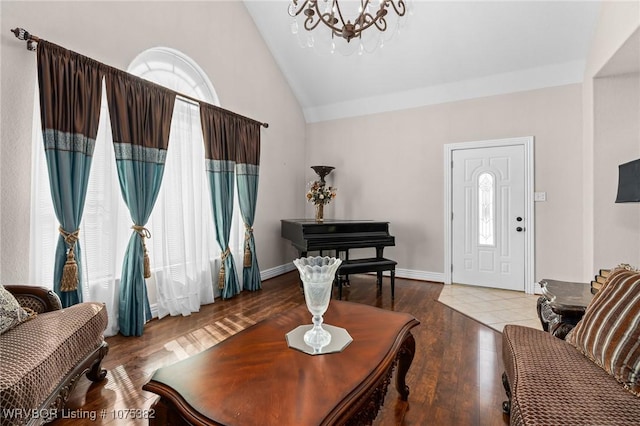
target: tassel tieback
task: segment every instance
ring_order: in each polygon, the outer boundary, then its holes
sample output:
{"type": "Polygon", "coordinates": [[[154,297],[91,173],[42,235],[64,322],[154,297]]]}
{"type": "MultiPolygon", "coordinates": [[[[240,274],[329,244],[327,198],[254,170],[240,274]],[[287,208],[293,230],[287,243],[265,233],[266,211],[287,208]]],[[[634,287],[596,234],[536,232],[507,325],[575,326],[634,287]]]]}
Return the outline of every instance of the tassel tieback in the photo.
{"type": "Polygon", "coordinates": [[[252,253],[250,248],[250,244],[249,244],[251,236],[253,232],[253,228],[245,224],[245,228],[244,249],[244,256],[243,267],[247,268],[251,267],[252,261],[252,253]]]}
{"type": "Polygon", "coordinates": [[[142,240],[143,249],[144,253],[144,278],[150,278],[151,276],[150,262],[147,248],[145,242],[145,238],[152,238],[149,230],[143,226],[138,225],[134,225],[130,228],[139,234],[142,240]]]}
{"type": "Polygon", "coordinates": [[[79,279],[78,274],[78,268],[74,253],[74,247],[79,237],[79,229],[76,230],[70,233],[66,231],[60,226],[59,231],[69,248],[67,252],[67,259],[63,268],[60,286],[60,291],[64,292],[68,292],[77,290],[78,283],[79,279]]]}
{"type": "Polygon", "coordinates": [[[225,263],[226,259],[230,254],[231,253],[229,247],[227,247],[225,251],[222,253],[221,258],[221,266],[219,271],[218,280],[218,286],[219,290],[224,288],[225,276],[226,271],[225,270],[225,263]]]}

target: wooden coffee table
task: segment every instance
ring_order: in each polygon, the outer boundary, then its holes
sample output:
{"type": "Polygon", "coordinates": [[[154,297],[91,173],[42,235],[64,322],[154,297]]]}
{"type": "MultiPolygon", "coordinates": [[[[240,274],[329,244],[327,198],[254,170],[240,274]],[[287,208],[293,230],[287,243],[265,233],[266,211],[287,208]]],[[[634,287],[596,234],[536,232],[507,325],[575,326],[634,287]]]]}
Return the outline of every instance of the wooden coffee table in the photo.
{"type": "Polygon", "coordinates": [[[288,346],[284,335],[299,325],[311,323],[311,315],[304,305],[265,320],[196,355],[172,365],[158,369],[143,389],[160,395],[151,424],[173,425],[182,424],[207,425],[297,425],[370,424],[376,416],[383,402],[394,368],[397,363],[396,386],[402,400],[407,400],[409,393],[405,378],[414,356],[415,342],[409,330],[420,323],[410,314],[388,311],[361,304],[332,300],[324,318],[327,324],[345,328],[354,340],[343,352],[321,355],[309,355],[288,346]]]}
{"type": "Polygon", "coordinates": [[[593,297],[590,284],[543,279],[540,283],[543,295],[539,297],[537,304],[537,311],[542,326],[544,330],[563,340],[569,332],[582,318],[588,305],[593,297]]]}

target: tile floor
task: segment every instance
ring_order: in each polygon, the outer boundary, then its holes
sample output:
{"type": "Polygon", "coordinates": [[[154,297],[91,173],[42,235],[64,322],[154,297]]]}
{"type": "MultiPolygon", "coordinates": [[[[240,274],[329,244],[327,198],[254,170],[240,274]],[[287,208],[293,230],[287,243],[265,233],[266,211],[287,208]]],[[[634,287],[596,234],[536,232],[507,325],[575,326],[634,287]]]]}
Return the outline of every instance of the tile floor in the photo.
{"type": "Polygon", "coordinates": [[[442,303],[496,330],[501,332],[506,324],[517,324],[542,329],[536,310],[536,303],[539,295],[532,295],[521,292],[480,287],[455,284],[445,285],[438,300],[442,303]]]}

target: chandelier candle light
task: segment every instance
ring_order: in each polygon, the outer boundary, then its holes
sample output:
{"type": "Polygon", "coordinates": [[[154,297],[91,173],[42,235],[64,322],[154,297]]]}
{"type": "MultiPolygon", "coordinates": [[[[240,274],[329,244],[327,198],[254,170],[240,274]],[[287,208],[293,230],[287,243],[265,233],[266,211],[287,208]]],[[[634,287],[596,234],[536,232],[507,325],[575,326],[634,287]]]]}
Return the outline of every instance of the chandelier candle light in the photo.
{"type": "MultiPolygon", "coordinates": [[[[369,28],[375,27],[381,32],[385,32],[388,27],[389,10],[393,10],[398,18],[404,16],[407,10],[407,0],[291,0],[288,10],[289,15],[294,18],[303,15],[303,27],[309,32],[320,26],[321,30],[329,30],[331,37],[331,54],[335,50],[336,46],[333,40],[335,36],[342,38],[349,44],[353,38],[360,39],[360,55],[363,51],[362,33],[369,28]]],[[[313,47],[314,39],[311,35],[307,42],[308,47],[313,47]]],[[[298,28],[296,21],[292,25],[292,32],[297,34],[298,28]]],[[[380,45],[384,44],[381,39],[380,45]]]]}

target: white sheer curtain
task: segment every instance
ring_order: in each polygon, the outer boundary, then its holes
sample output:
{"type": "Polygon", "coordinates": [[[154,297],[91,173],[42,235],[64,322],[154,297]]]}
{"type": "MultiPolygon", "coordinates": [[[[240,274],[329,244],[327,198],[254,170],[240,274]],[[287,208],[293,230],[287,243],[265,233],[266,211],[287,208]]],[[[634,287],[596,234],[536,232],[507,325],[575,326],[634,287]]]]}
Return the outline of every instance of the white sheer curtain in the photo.
{"type": "MultiPolygon", "coordinates": [[[[159,196],[147,227],[153,236],[147,241],[153,275],[147,282],[152,311],[161,318],[167,315],[187,315],[198,311],[201,304],[212,303],[220,293],[216,288],[220,254],[215,238],[210,198],[204,165],[204,152],[198,105],[177,97],[174,110],[165,172],[159,196]]],[[[105,302],[109,316],[109,322],[105,335],[113,335],[118,333],[118,316],[119,281],[124,253],[131,231],[132,221],[121,197],[116,168],[106,99],[103,98],[101,116],[80,233],[84,268],[83,297],[85,301],[105,302]]],[[[53,278],[53,263],[58,226],[51,199],[40,125],[39,103],[36,83],[32,161],[32,181],[30,249],[30,283],[52,288],[53,278]]],[[[145,61],[145,73],[136,73],[150,80],[191,96],[201,97],[203,73],[195,91],[188,72],[202,72],[199,68],[181,67],[179,52],[171,51],[169,58],[176,63],[167,64],[154,50],[153,64],[145,61]]],[[[238,268],[242,269],[243,230],[238,222],[239,210],[236,199],[231,246],[238,268]]]]}
{"type": "MultiPolygon", "coordinates": [[[[173,115],[164,177],[157,202],[147,227],[153,237],[147,241],[153,275],[148,284],[151,300],[155,289],[158,316],[188,314],[199,310],[200,305],[213,302],[220,292],[217,288],[217,276],[221,251],[216,242],[208,179],[205,170],[204,146],[198,104],[177,96],[173,115]]],[[[189,96],[217,105],[217,95],[203,70],[192,60],[176,50],[165,48],[153,48],[144,52],[134,59],[128,69],[131,73],[189,96]]],[[[238,222],[240,215],[236,196],[236,201],[230,246],[238,267],[242,260],[244,232],[238,222]]]]}
{"type": "Polygon", "coordinates": [[[164,177],[159,196],[147,227],[153,237],[147,241],[153,275],[157,289],[158,315],[161,318],[167,315],[188,315],[199,310],[200,305],[214,302],[212,262],[220,251],[215,244],[215,233],[212,220],[212,212],[205,171],[204,149],[198,107],[187,102],[178,100],[175,105],[164,177]]]}

